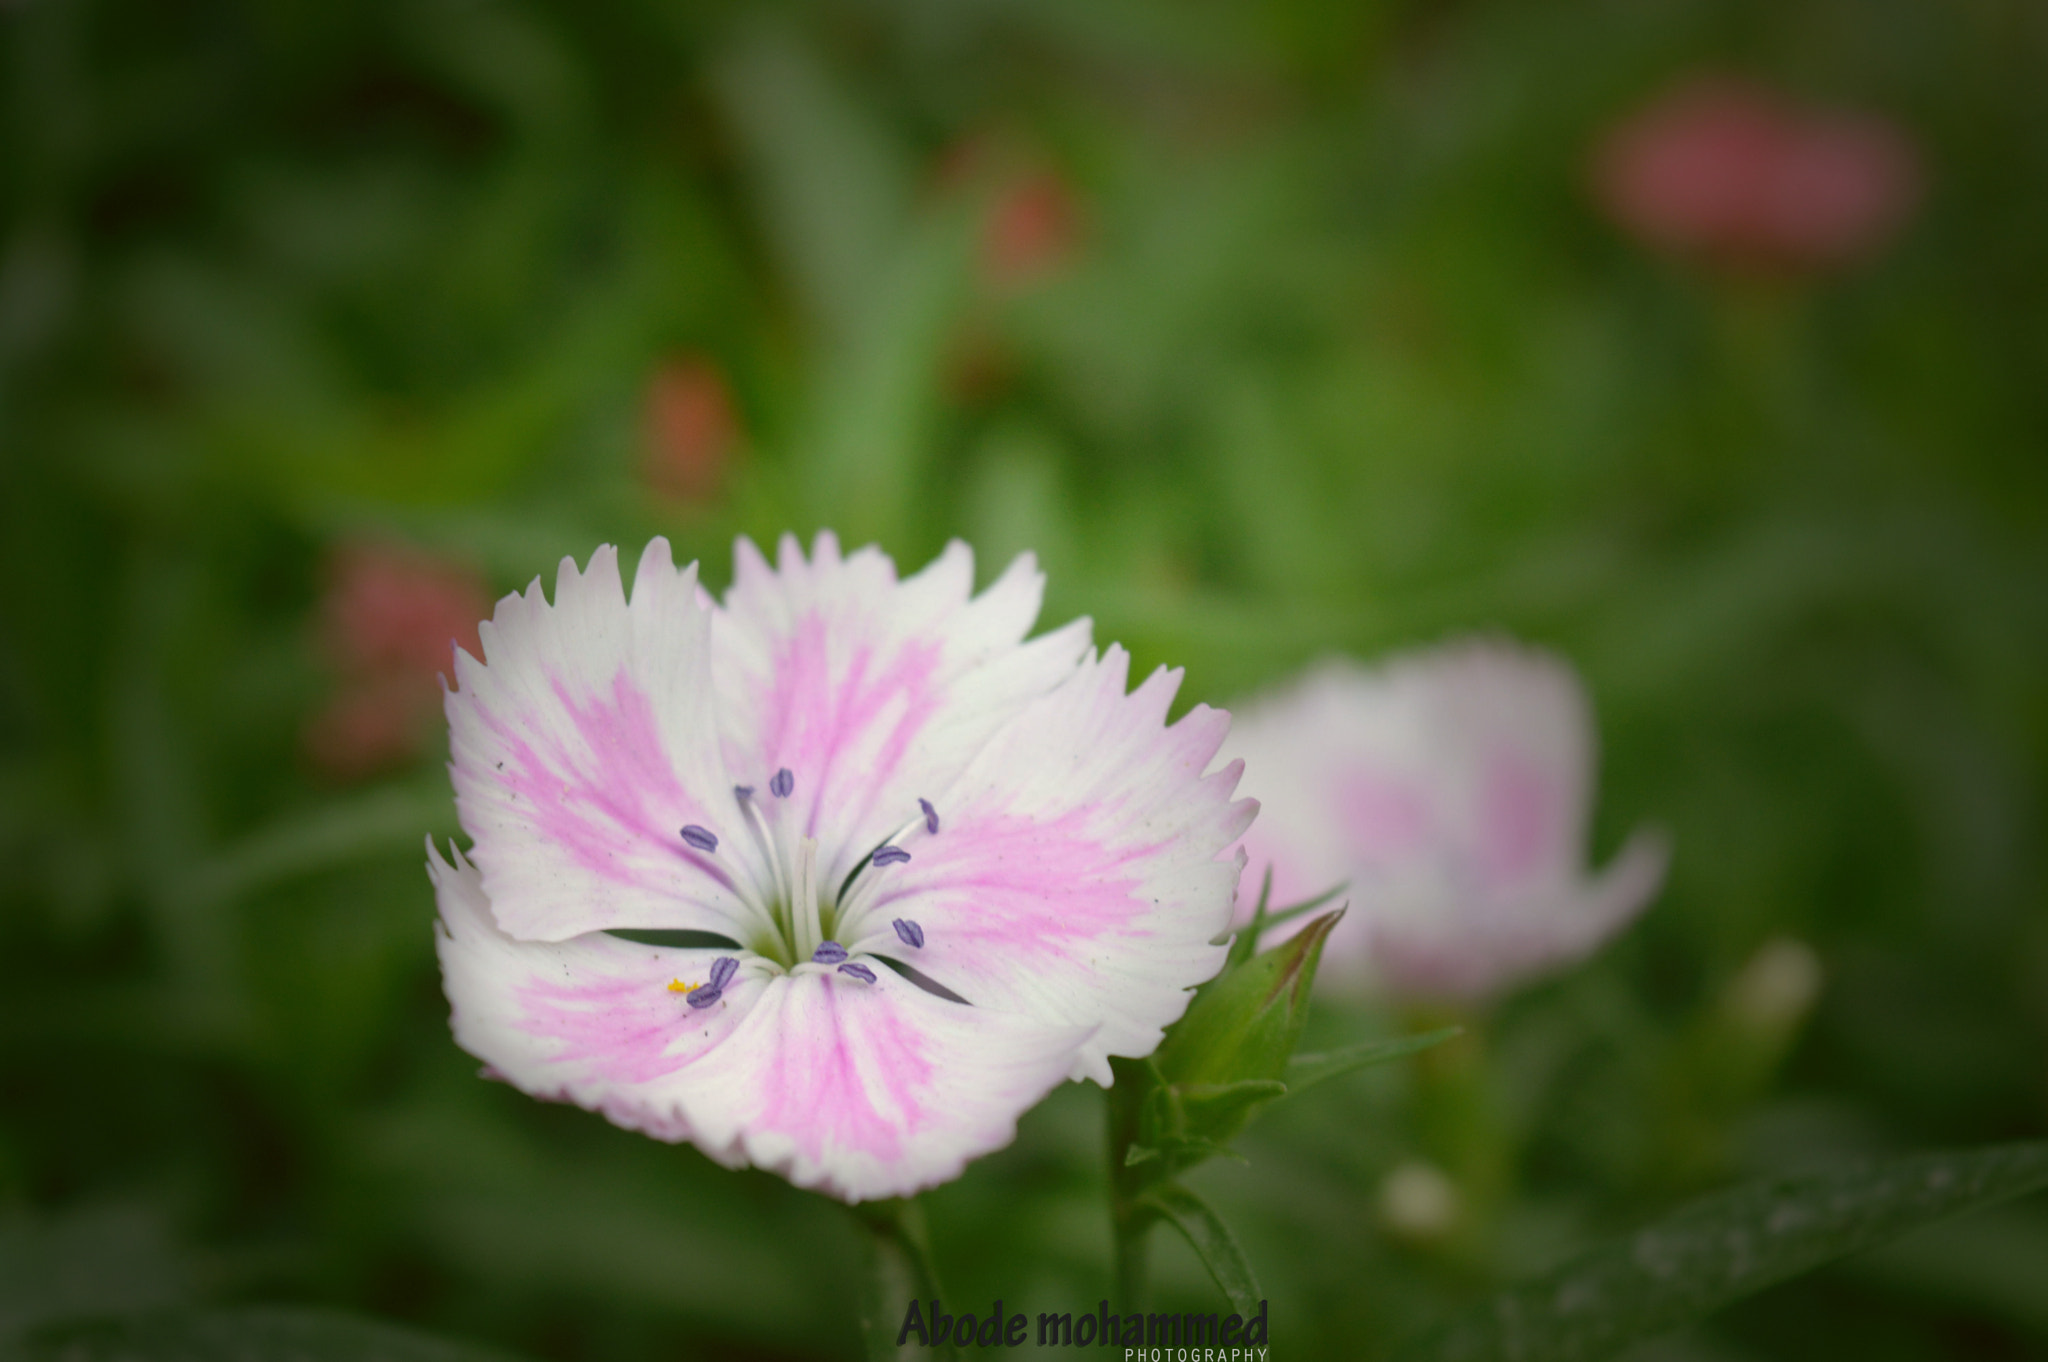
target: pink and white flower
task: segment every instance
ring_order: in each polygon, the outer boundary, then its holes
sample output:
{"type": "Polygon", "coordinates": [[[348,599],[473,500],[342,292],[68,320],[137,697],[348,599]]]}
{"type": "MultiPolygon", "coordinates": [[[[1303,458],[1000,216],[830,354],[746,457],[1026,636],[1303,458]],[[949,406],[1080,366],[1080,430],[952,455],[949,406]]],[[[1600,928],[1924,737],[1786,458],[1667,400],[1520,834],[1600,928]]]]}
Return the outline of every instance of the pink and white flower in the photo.
{"type": "Polygon", "coordinates": [[[1554,656],[1500,640],[1468,640],[1400,657],[1374,670],[1344,659],[1326,662],[1289,687],[1241,708],[1226,748],[1246,764],[1246,790],[1260,799],[1264,813],[1244,841],[1250,867],[1240,886],[1239,918],[1249,918],[1266,868],[1273,868],[1272,906],[1305,900],[1344,882],[1350,910],[1325,945],[1323,978],[1365,980],[1398,995],[1472,997],[1587,955],[1644,907],[1662,882],[1668,847],[1656,832],[1639,831],[1605,870],[1589,877],[1584,860],[1596,744],[1589,704],[1571,668],[1554,656]]]}
{"type": "Polygon", "coordinates": [[[1232,797],[1238,766],[1208,774],[1229,717],[1204,705],[1165,725],[1179,673],[1162,670],[1126,695],[1127,655],[1092,650],[1085,619],[1024,642],[1041,603],[1042,579],[1027,555],[976,597],[971,552],[956,541],[926,570],[900,582],[889,559],[871,547],[845,557],[827,533],[808,557],[786,537],[775,568],[741,540],[734,585],[720,605],[656,538],[645,550],[628,603],[613,548],[599,548],[583,572],[565,559],[551,606],[538,583],[502,601],[481,634],[485,663],[461,654],[447,702],[458,809],[474,850],[428,860],[440,905],[439,948],[457,1041],[521,1090],[597,1109],[614,1122],[853,1201],[910,1193],[956,1175],[967,1160],[1009,1142],[1016,1117],[1065,1076],[1110,1082],[1109,1057],[1146,1055],[1220,963],[1241,857],[1228,853],[1257,806],[1232,797]],[[682,944],[645,944],[654,933],[689,934],[682,944]]]}

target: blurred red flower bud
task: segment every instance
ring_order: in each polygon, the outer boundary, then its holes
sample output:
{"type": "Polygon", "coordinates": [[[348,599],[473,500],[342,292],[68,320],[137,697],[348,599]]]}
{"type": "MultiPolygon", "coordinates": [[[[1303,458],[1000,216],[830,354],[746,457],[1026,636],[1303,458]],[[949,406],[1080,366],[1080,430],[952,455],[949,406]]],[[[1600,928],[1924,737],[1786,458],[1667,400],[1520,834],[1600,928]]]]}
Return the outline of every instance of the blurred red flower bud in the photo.
{"type": "Polygon", "coordinates": [[[1799,109],[1769,89],[1729,78],[1694,78],[1674,88],[1616,128],[1601,145],[1594,160],[1594,189],[1605,210],[1622,228],[1653,248],[1737,269],[1797,273],[1841,268],[1871,256],[1898,229],[1919,200],[1922,171],[1913,145],[1899,128],[1875,114],[1799,109]]]}
{"type": "Polygon", "coordinates": [[[987,219],[982,236],[982,263],[985,280],[998,289],[1015,289],[1036,282],[1058,269],[1077,250],[1080,234],[1080,216],[1077,201],[1064,179],[1051,171],[1040,170],[1021,175],[998,192],[987,219]]]}
{"type": "Polygon", "coordinates": [[[467,568],[416,549],[386,544],[357,543],[338,548],[329,565],[329,588],[321,604],[323,638],[334,661],[345,674],[404,672],[431,678],[452,668],[451,640],[474,652],[478,649],[478,624],[491,610],[490,594],[478,576],[467,568]]]}
{"type": "Polygon", "coordinates": [[[713,361],[701,355],[681,354],[663,360],[648,383],[645,410],[647,448],[642,473],[648,485],[661,494],[683,502],[705,502],[715,495],[740,434],[736,408],[723,370],[713,361]]]}
{"type": "Polygon", "coordinates": [[[419,550],[386,544],[357,543],[338,547],[328,563],[329,586],[318,608],[321,645],[340,680],[330,704],[310,721],[305,734],[307,753],[323,772],[341,779],[359,778],[412,757],[432,730],[439,705],[438,676],[453,672],[453,645],[480,654],[478,622],[491,612],[490,592],[471,570],[419,550]]]}

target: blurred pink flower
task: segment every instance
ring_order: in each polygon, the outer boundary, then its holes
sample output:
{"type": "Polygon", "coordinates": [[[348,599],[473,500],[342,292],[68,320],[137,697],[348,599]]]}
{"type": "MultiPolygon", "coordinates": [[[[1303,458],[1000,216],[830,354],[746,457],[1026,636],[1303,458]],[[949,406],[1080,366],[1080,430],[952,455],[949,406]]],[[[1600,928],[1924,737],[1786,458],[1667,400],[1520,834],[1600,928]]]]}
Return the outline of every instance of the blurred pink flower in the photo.
{"type": "Polygon", "coordinates": [[[328,705],[311,720],[304,735],[308,754],[323,772],[341,779],[359,778],[414,756],[432,732],[439,707],[439,675],[453,673],[453,647],[478,648],[479,622],[490,610],[490,595],[481,580],[468,569],[418,550],[388,544],[354,543],[336,549],[328,566],[329,587],[319,606],[321,644],[340,682],[328,705]]]}
{"type": "Polygon", "coordinates": [[[646,446],[643,475],[648,485],[661,494],[685,502],[705,502],[715,495],[740,437],[740,426],[729,383],[722,369],[706,356],[682,353],[662,361],[649,382],[645,400],[646,446]]]}
{"type": "Polygon", "coordinates": [[[1619,225],[1652,248],[1736,268],[1767,272],[1803,272],[1841,268],[1873,255],[1900,227],[1919,199],[1923,177],[1915,147],[1898,127],[1874,113],[1798,109],[1772,90],[1730,78],[1695,78],[1673,89],[1610,132],[1594,158],[1594,189],[1604,208],[1619,225]]]}
{"type": "Polygon", "coordinates": [[[1589,705],[1571,668],[1554,656],[1501,640],[1467,640],[1399,657],[1374,670],[1338,659],[1239,709],[1222,755],[1245,760],[1244,792],[1261,801],[1263,813],[1242,843],[1250,856],[1239,894],[1239,920],[1249,919],[1267,865],[1273,870],[1273,908],[1304,900],[1345,881],[1350,910],[1325,947],[1323,976],[1339,984],[1367,980],[1396,994],[1431,997],[1480,995],[1587,955],[1644,907],[1661,883],[1668,852],[1660,835],[1640,831],[1605,870],[1589,877],[1584,860],[1595,745],[1589,705]]]}

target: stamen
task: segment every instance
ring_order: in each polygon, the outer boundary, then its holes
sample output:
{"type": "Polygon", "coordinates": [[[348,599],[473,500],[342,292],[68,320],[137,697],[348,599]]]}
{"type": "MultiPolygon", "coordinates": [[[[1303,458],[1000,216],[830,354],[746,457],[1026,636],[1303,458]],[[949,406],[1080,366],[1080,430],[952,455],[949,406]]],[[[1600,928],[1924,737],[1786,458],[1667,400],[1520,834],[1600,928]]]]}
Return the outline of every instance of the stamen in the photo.
{"type": "Polygon", "coordinates": [[[787,798],[792,794],[794,785],[793,773],[787,767],[778,769],[770,783],[770,790],[777,798],[787,798]]]}
{"type": "Polygon", "coordinates": [[[838,972],[857,978],[869,984],[873,984],[877,981],[874,972],[865,965],[855,962],[849,962],[838,966],[838,972]]]}
{"type": "Polygon", "coordinates": [[[872,864],[878,867],[910,861],[912,857],[907,850],[891,845],[883,845],[875,850],[872,856],[872,864]]]}
{"type": "Polygon", "coordinates": [[[931,802],[923,798],[919,798],[918,803],[924,815],[924,819],[928,834],[935,835],[939,832],[940,822],[938,814],[931,802]]]}
{"type": "Polygon", "coordinates": [[[746,815],[755,840],[774,882],[774,899],[787,902],[790,888],[785,882],[779,844],[757,804],[752,801],[753,786],[735,786],[735,793],[741,808],[746,815]]]}
{"type": "Polygon", "coordinates": [[[804,838],[800,846],[789,908],[791,918],[789,944],[796,960],[807,960],[824,937],[819,918],[820,907],[816,886],[817,844],[812,838],[804,838]]]}
{"type": "Polygon", "coordinates": [[[922,948],[924,944],[924,934],[920,925],[915,922],[899,918],[892,921],[892,927],[901,941],[914,948],[922,948]]]}
{"type": "Polygon", "coordinates": [[[825,964],[838,964],[848,959],[848,952],[839,942],[829,940],[822,943],[816,948],[811,957],[814,962],[825,964]]]}
{"type": "Polygon", "coordinates": [[[682,840],[691,847],[699,851],[707,853],[715,852],[719,839],[708,830],[698,825],[684,825],[679,832],[682,840]]]}
{"type": "Polygon", "coordinates": [[[737,971],[739,963],[734,957],[720,957],[714,960],[707,981],[702,984],[687,984],[677,978],[668,985],[668,991],[684,994],[692,1009],[702,1009],[711,1006],[722,998],[723,989],[737,971]]]}

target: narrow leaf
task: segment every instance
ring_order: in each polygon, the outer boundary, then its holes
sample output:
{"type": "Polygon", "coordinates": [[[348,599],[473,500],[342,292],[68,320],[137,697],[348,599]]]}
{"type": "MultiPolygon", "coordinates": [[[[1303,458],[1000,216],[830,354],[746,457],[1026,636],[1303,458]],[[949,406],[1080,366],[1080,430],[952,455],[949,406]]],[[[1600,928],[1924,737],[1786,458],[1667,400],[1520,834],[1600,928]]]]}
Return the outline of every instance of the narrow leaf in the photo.
{"type": "Polygon", "coordinates": [[[1170,1184],[1148,1192],[1141,1203],[1160,1214],[1184,1236],[1207,1267],[1235,1311],[1248,1317],[1255,1313],[1264,1295],[1236,1237],[1206,1202],[1178,1184],[1170,1184]]]}
{"type": "Polygon", "coordinates": [[[1227,974],[1249,960],[1256,952],[1257,941],[1264,928],[1272,888],[1273,868],[1269,862],[1264,871],[1260,891],[1251,921],[1232,938],[1227,932],[1211,944],[1221,944],[1228,939],[1230,947],[1223,973],[1227,974]]]}
{"type": "Polygon", "coordinates": [[[1297,1094],[1307,1088],[1352,1071],[1405,1057],[1433,1047],[1463,1034],[1463,1027],[1452,1026],[1423,1034],[1391,1040],[1366,1042],[1329,1052],[1293,1055],[1286,1072],[1286,1086],[1289,1094],[1297,1094]]]}
{"type": "Polygon", "coordinates": [[[1249,960],[1256,952],[1259,942],[1269,930],[1320,908],[1335,899],[1347,889],[1349,882],[1345,881],[1310,899],[1281,909],[1268,910],[1272,881],[1272,869],[1270,865],[1266,869],[1259,898],[1251,921],[1233,933],[1227,929],[1212,944],[1230,943],[1231,951],[1226,963],[1226,971],[1249,960]]]}
{"type": "Polygon", "coordinates": [[[173,890],[184,901],[211,904],[233,901],[290,879],[381,856],[421,854],[422,832],[449,824],[450,807],[444,781],[390,785],[288,816],[211,857],[175,882],[173,890]]]}
{"type": "Polygon", "coordinates": [[[1339,897],[1349,886],[1349,881],[1342,881],[1332,888],[1305,901],[1268,912],[1264,917],[1260,926],[1261,935],[1275,928],[1324,906],[1339,897]]]}
{"type": "Polygon", "coordinates": [[[1590,1362],[1704,1316],[1732,1301],[1841,1257],[1892,1239],[1936,1220],[2048,1186],[2048,1140],[1926,1155],[1805,1177],[1757,1182],[1698,1202],[1650,1228],[1599,1247],[1537,1282],[1511,1289],[1477,1305],[1396,1355],[1404,1362],[1590,1362]]]}
{"type": "Polygon", "coordinates": [[[507,1353],[442,1338],[361,1317],[323,1309],[267,1308],[182,1310],[38,1330],[6,1354],[10,1362],[217,1362],[357,1362],[373,1358],[381,1362],[512,1362],[507,1353]]]}

